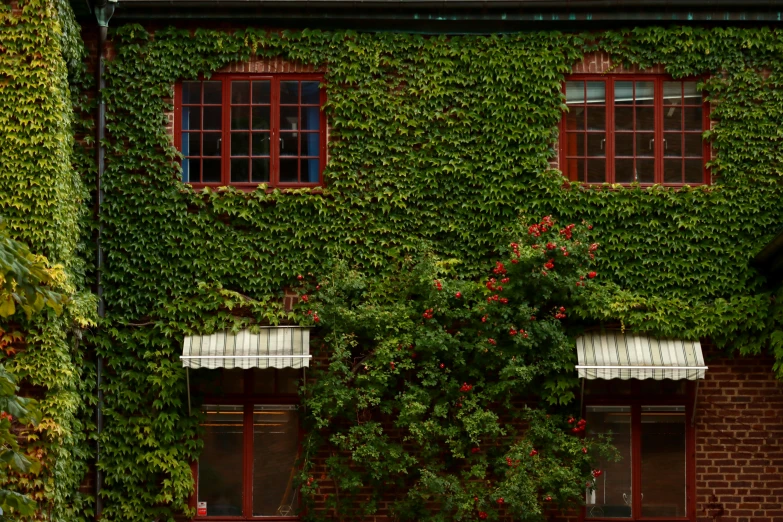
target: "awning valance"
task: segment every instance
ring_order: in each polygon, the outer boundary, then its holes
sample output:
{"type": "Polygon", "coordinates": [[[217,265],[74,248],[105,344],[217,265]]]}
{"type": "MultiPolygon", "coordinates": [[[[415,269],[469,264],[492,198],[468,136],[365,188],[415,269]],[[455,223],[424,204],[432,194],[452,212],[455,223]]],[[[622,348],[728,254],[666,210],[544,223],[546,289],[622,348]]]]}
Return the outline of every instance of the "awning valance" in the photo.
{"type": "Polygon", "coordinates": [[[223,332],[207,335],[186,336],[183,343],[183,352],[181,358],[184,367],[189,368],[229,369],[236,368],[246,369],[251,368],[308,368],[311,357],[309,353],[309,329],[295,326],[280,326],[276,327],[259,327],[259,334],[245,330],[234,333],[223,332]]]}
{"type": "Polygon", "coordinates": [[[589,333],[577,338],[576,343],[579,364],[576,368],[581,379],[656,379],[691,380],[704,379],[706,369],[700,343],[688,341],[655,338],[628,334],[617,333],[589,333]]]}

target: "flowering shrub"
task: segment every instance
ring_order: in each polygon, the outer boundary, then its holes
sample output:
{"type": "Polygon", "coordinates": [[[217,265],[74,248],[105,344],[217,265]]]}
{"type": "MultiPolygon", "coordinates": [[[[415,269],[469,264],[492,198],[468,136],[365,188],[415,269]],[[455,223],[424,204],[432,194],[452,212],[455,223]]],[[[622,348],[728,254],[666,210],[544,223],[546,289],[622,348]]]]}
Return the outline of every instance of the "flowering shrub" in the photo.
{"type": "Polygon", "coordinates": [[[583,240],[585,226],[560,226],[548,216],[540,222],[520,231],[482,281],[460,279],[458,260],[440,260],[427,253],[402,261],[396,276],[376,279],[338,263],[318,282],[301,280],[305,317],[320,317],[321,352],[329,355],[328,364],[315,368],[315,380],[306,388],[307,436],[301,482],[311,521],[331,516],[330,509],[346,520],[375,512],[381,500],[390,501],[399,520],[496,520],[505,513],[517,520],[540,520],[547,509],[577,506],[595,475],[591,462],[596,453],[612,454],[606,440],[584,440],[584,420],[568,422],[576,379],[574,342],[567,329],[572,309],[584,303],[601,278],[590,267],[598,246],[583,240]],[[326,472],[317,476],[312,456],[327,451],[326,472]],[[321,500],[328,510],[311,508],[321,500]]]}

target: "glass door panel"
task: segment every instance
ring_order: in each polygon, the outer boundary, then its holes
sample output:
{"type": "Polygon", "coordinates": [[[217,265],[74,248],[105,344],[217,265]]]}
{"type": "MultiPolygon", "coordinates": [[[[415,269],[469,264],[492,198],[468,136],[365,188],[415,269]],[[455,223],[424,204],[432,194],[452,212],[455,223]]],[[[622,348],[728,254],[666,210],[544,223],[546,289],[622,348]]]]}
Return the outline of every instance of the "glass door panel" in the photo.
{"type": "Polygon", "coordinates": [[[641,485],[642,517],[686,517],[686,431],[684,406],[643,406],[641,416],[641,485]]]}
{"type": "Polygon", "coordinates": [[[618,449],[621,459],[616,462],[600,458],[596,464],[603,473],[595,482],[595,489],[586,491],[586,518],[628,518],[632,517],[631,498],[632,489],[631,442],[631,406],[588,406],[586,410],[588,437],[595,437],[601,434],[611,436],[611,443],[618,449]]]}

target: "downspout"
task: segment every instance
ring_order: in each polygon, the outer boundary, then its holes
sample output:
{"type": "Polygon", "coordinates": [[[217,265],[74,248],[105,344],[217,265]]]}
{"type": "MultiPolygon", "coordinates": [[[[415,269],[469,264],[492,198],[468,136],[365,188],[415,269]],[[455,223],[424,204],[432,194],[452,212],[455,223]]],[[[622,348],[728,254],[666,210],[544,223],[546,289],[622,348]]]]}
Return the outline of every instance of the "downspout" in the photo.
{"type": "MultiPolygon", "coordinates": [[[[96,97],[98,101],[96,132],[96,183],[95,218],[98,224],[98,228],[96,240],[96,275],[95,287],[98,300],[98,315],[101,319],[105,317],[105,307],[102,283],[103,259],[102,238],[103,228],[101,211],[104,195],[102,187],[102,178],[105,168],[105,148],[103,143],[105,136],[105,103],[103,99],[103,91],[105,87],[104,70],[104,55],[108,24],[114,12],[118,0],[96,0],[94,7],[98,28],[97,62],[95,71],[97,88],[96,97]]],[[[96,448],[95,471],[95,521],[100,520],[103,507],[101,493],[103,475],[100,469],[100,438],[103,426],[102,409],[103,399],[102,386],[103,358],[98,354],[96,364],[96,392],[97,396],[96,415],[96,448]]]]}

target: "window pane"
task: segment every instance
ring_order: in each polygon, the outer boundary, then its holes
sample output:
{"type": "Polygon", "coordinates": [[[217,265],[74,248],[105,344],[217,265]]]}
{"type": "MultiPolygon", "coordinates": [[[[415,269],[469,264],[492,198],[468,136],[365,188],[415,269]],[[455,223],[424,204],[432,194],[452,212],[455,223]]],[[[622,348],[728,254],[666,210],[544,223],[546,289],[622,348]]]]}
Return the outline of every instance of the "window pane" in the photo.
{"type": "Polygon", "coordinates": [[[633,130],[633,109],[628,107],[618,107],[615,111],[615,130],[633,130]]]}
{"type": "Polygon", "coordinates": [[[635,178],[634,173],[634,161],[631,159],[619,159],[615,161],[615,183],[629,183],[633,182],[635,178]]]}
{"type": "Polygon", "coordinates": [[[276,389],[276,373],[278,370],[274,368],[267,368],[263,369],[253,368],[253,390],[254,394],[269,395],[274,394],[276,389]]]}
{"type": "Polygon", "coordinates": [[[220,156],[220,151],[221,133],[203,133],[203,156],[220,156]]]}
{"type": "Polygon", "coordinates": [[[621,157],[624,156],[630,157],[634,155],[634,149],[633,140],[634,134],[630,133],[616,133],[615,136],[615,156],[621,157]]]}
{"type": "Polygon", "coordinates": [[[260,107],[252,107],[252,126],[253,130],[270,130],[270,108],[267,106],[262,106],[260,107]]]}
{"type": "Polygon", "coordinates": [[[688,133],[684,134],[685,152],[684,156],[697,157],[701,158],[703,155],[703,142],[700,133],[688,133]]]}
{"type": "Polygon", "coordinates": [[[252,161],[251,181],[258,183],[269,182],[269,158],[254,158],[252,161]]]}
{"type": "Polygon", "coordinates": [[[201,156],[201,133],[186,133],[181,137],[183,138],[182,149],[182,153],[187,156],[201,156]]]}
{"type": "Polygon", "coordinates": [[[565,89],[566,91],[566,103],[570,105],[573,104],[584,104],[584,81],[567,81],[565,89]]]}
{"type": "Polygon", "coordinates": [[[682,82],[663,82],[663,89],[664,105],[682,105],[681,93],[682,87],[682,82]]]}
{"type": "Polygon", "coordinates": [[[320,148],[320,135],[317,133],[302,133],[302,141],[303,151],[302,155],[307,156],[319,156],[320,148]]]}
{"type": "Polygon", "coordinates": [[[250,120],[249,107],[240,106],[236,107],[231,107],[231,129],[236,130],[246,130],[250,128],[250,120]]]}
{"type": "Polygon", "coordinates": [[[641,472],[642,516],[651,517],[685,517],[686,472],[685,461],[685,418],[684,407],[662,406],[642,407],[641,444],[641,472]]]}
{"type": "Polygon", "coordinates": [[[686,107],[684,110],[684,126],[685,130],[702,130],[702,107],[686,107]]]}
{"type": "Polygon", "coordinates": [[[298,91],[299,83],[298,81],[280,81],[280,104],[295,104],[299,103],[298,91]]]}
{"type": "Polygon", "coordinates": [[[585,142],[586,136],[582,133],[572,135],[572,140],[575,146],[575,151],[574,151],[577,156],[585,156],[585,142]]]}
{"type": "Polygon", "coordinates": [[[265,406],[254,406],[253,419],[253,516],[295,516],[298,511],[298,500],[297,489],[294,484],[295,466],[298,450],[298,416],[296,411],[283,406],[265,406]]]}
{"type": "Polygon", "coordinates": [[[614,83],[615,88],[614,95],[614,100],[616,105],[631,105],[633,102],[633,82],[625,81],[618,81],[614,83]]]}
{"type": "Polygon", "coordinates": [[[222,129],[222,107],[204,107],[204,130],[218,130],[222,129]]]}
{"type": "Polygon", "coordinates": [[[595,482],[595,489],[586,491],[586,518],[631,518],[631,489],[632,485],[631,454],[631,407],[619,406],[588,406],[586,413],[588,437],[596,437],[600,434],[610,435],[612,444],[617,448],[621,459],[615,462],[598,457],[596,465],[603,473],[595,482]]]}
{"type": "Polygon", "coordinates": [[[270,147],[270,139],[268,133],[253,133],[252,138],[252,155],[257,156],[264,156],[269,155],[270,147]]]}
{"type": "Polygon", "coordinates": [[[301,162],[301,181],[307,183],[305,182],[315,183],[319,181],[319,159],[302,159],[301,162]]]}
{"type": "Polygon", "coordinates": [[[184,104],[201,104],[201,82],[193,81],[187,81],[182,83],[182,95],[184,104]]]}
{"type": "Polygon", "coordinates": [[[250,104],[250,82],[246,81],[233,81],[231,88],[231,104],[250,104]]]}
{"type": "Polygon", "coordinates": [[[683,82],[684,102],[687,105],[700,105],[702,102],[702,93],[696,89],[697,82],[683,82]]]}
{"type": "Polygon", "coordinates": [[[221,161],[218,159],[203,159],[203,173],[202,182],[209,183],[219,183],[221,180],[221,161]]]}
{"type": "Polygon", "coordinates": [[[223,397],[229,395],[238,395],[244,393],[244,370],[240,369],[203,369],[190,370],[191,391],[194,396],[223,397]]]}
{"type": "Polygon", "coordinates": [[[654,159],[636,159],[636,167],[637,181],[640,183],[654,183],[654,159]]]}
{"type": "Polygon", "coordinates": [[[665,146],[664,155],[668,157],[682,157],[682,134],[678,133],[665,133],[664,136],[665,142],[665,146]]]}
{"type": "Polygon", "coordinates": [[[254,81],[252,85],[252,104],[270,104],[270,81],[254,81]]]}
{"type": "Polygon", "coordinates": [[[567,130],[584,130],[585,126],[584,122],[585,114],[585,110],[583,106],[575,106],[569,108],[569,111],[566,116],[566,126],[567,130]]]}
{"type": "Polygon", "coordinates": [[[682,175],[682,159],[666,159],[664,162],[664,183],[682,183],[683,176],[682,175]]]}
{"type": "Polygon", "coordinates": [[[249,133],[240,132],[242,133],[231,133],[231,156],[249,156],[249,140],[250,136],[249,133]]]}
{"type": "Polygon", "coordinates": [[[602,106],[603,107],[588,107],[587,112],[587,128],[590,130],[604,130],[606,126],[606,107],[602,106]]]}
{"type": "Polygon", "coordinates": [[[245,158],[238,159],[231,159],[231,172],[230,178],[231,182],[235,182],[240,183],[249,181],[249,159],[245,158]]]}
{"type": "Polygon", "coordinates": [[[703,168],[703,164],[701,160],[685,160],[685,182],[691,184],[698,184],[704,182],[703,168]]]}
{"type": "Polygon", "coordinates": [[[306,107],[302,109],[302,130],[314,130],[316,131],[320,129],[320,109],[316,107],[306,107]]]}
{"type": "Polygon", "coordinates": [[[640,107],[636,109],[636,130],[654,130],[655,125],[654,118],[655,116],[653,107],[640,107]]]}
{"type": "Polygon", "coordinates": [[[315,81],[306,81],[302,83],[302,104],[307,104],[320,105],[320,95],[319,82],[315,81]]]}
{"type": "Polygon", "coordinates": [[[204,96],[203,104],[216,104],[218,105],[222,103],[222,82],[216,81],[209,81],[203,82],[204,96]]]}
{"type": "Polygon", "coordinates": [[[243,406],[205,405],[201,409],[206,415],[205,421],[202,425],[204,430],[204,449],[199,459],[198,468],[198,502],[207,502],[207,516],[242,516],[242,491],[243,443],[243,406]]]}
{"type": "Polygon", "coordinates": [[[298,115],[299,107],[284,107],[280,109],[280,128],[284,130],[299,130],[298,115]]]}
{"type": "Polygon", "coordinates": [[[182,181],[188,183],[198,183],[200,180],[200,159],[185,159],[182,164],[183,172],[182,181]]]}
{"type": "Polygon", "coordinates": [[[589,104],[605,104],[605,82],[587,82],[587,98],[586,102],[589,104]]]}
{"type": "Polygon", "coordinates": [[[601,183],[606,181],[606,164],[605,160],[588,159],[587,165],[587,182],[592,183],[601,183]]]}
{"type": "Polygon", "coordinates": [[[587,133],[587,155],[594,157],[600,157],[605,156],[605,142],[606,142],[604,133],[587,133]]]}
{"type": "Polygon", "coordinates": [[[654,82],[636,82],[635,89],[635,101],[637,105],[654,105],[654,82]]]}
{"type": "Polygon", "coordinates": [[[669,130],[682,130],[682,109],[678,107],[669,107],[664,109],[664,129],[669,130]]]}
{"type": "Polygon", "coordinates": [[[285,394],[298,394],[300,382],[301,382],[303,372],[301,369],[289,368],[277,369],[278,393],[285,394]]]}
{"type": "Polygon", "coordinates": [[[201,125],[201,108],[197,107],[182,107],[182,130],[196,130],[200,129],[201,125]]]}
{"type": "Polygon", "coordinates": [[[283,156],[298,156],[298,133],[280,133],[280,154],[283,156]]]}
{"type": "Polygon", "coordinates": [[[586,181],[585,174],[584,164],[584,160],[570,159],[567,162],[567,172],[573,176],[575,180],[584,182],[586,181]]]}
{"type": "Polygon", "coordinates": [[[653,133],[639,133],[635,135],[636,137],[636,149],[635,153],[637,157],[652,157],[654,153],[655,142],[653,133]]]}
{"type": "Polygon", "coordinates": [[[280,163],[280,182],[298,182],[298,159],[281,159],[279,163],[280,163]]]}

